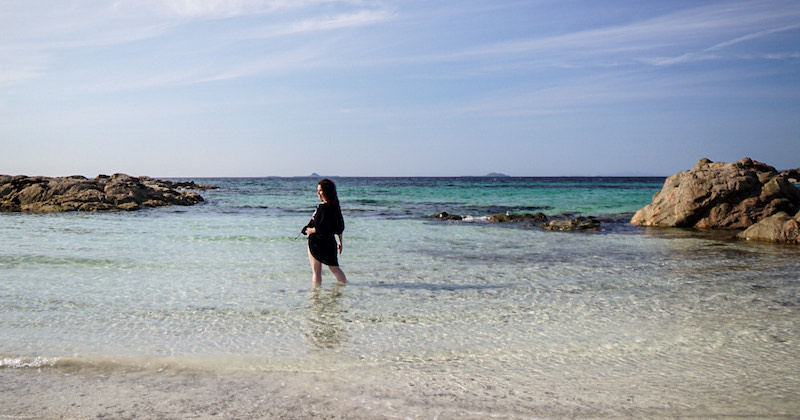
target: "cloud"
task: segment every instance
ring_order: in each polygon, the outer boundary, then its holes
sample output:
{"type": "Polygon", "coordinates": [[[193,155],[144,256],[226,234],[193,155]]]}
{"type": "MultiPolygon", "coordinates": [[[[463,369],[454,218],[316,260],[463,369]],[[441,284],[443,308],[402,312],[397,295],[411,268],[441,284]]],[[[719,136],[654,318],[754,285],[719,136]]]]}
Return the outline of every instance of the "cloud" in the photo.
{"type": "Polygon", "coordinates": [[[272,23],[256,28],[243,29],[239,34],[234,36],[239,39],[261,39],[302,34],[355,28],[378,24],[392,20],[395,16],[392,12],[382,9],[362,9],[330,16],[300,18],[287,23],[272,23]]]}
{"type": "Polygon", "coordinates": [[[204,75],[184,81],[190,83],[203,83],[217,81],[228,80],[251,76],[272,71],[279,71],[284,72],[309,66],[325,53],[325,46],[319,45],[314,47],[299,48],[266,56],[235,63],[224,63],[216,67],[209,68],[204,75]]]}
{"type": "MultiPolygon", "coordinates": [[[[270,34],[286,36],[311,32],[331,31],[374,24],[391,19],[391,13],[381,9],[365,9],[369,2],[350,0],[161,0],[75,0],[68,2],[57,0],[44,0],[33,7],[27,2],[0,2],[0,24],[4,34],[0,44],[0,73],[0,87],[14,86],[39,78],[58,74],[62,77],[75,72],[67,66],[57,67],[62,60],[94,50],[105,47],[160,39],[149,52],[139,52],[120,58],[135,67],[138,54],[147,54],[154,60],[165,60],[164,64],[135,75],[135,80],[124,80],[128,71],[119,62],[119,68],[106,68],[114,71],[114,75],[86,81],[97,89],[118,86],[121,90],[245,77],[264,71],[279,69],[282,62],[288,68],[296,68],[297,64],[311,59],[320,49],[293,45],[270,52],[268,57],[254,58],[243,53],[231,59],[229,52],[238,48],[235,44],[248,38],[235,35],[239,28],[271,21],[270,34]],[[221,25],[205,31],[193,23],[249,17],[256,19],[243,20],[241,25],[221,25]],[[337,10],[342,13],[325,16],[317,15],[337,10]],[[197,39],[208,39],[205,44],[197,39]]],[[[88,61],[76,62],[76,66],[88,66],[88,61]]],[[[112,67],[110,63],[100,62],[100,67],[112,67]]],[[[325,47],[329,41],[323,40],[317,43],[325,47]]],[[[87,74],[98,73],[92,68],[88,68],[87,74]]]]}
{"type": "Polygon", "coordinates": [[[348,14],[341,14],[336,16],[317,19],[307,19],[287,25],[277,31],[278,33],[286,35],[290,34],[334,30],[365,26],[383,22],[391,19],[392,15],[386,11],[382,10],[375,11],[371,10],[362,10],[357,12],[348,14]]]}
{"type": "Polygon", "coordinates": [[[0,47],[0,79],[0,88],[26,82],[41,76],[45,71],[50,61],[46,55],[36,51],[29,51],[21,48],[5,47],[0,47]]]}
{"type": "Polygon", "coordinates": [[[280,11],[304,9],[315,6],[335,4],[347,4],[352,2],[345,0],[205,0],[201,1],[195,0],[117,0],[114,4],[115,9],[127,11],[139,12],[180,19],[222,19],[247,15],[255,15],[280,12],[280,11]]]}
{"type": "Polygon", "coordinates": [[[800,24],[793,24],[776,28],[772,28],[748,34],[734,38],[734,39],[719,43],[706,49],[708,51],[720,50],[739,43],[756,39],[781,32],[789,31],[800,28],[800,24]]]}
{"type": "Polygon", "coordinates": [[[800,28],[800,4],[795,2],[726,2],[675,12],[665,15],[620,25],[485,45],[445,54],[428,56],[429,60],[456,61],[491,57],[496,60],[513,60],[524,58],[536,63],[564,67],[605,65],[609,63],[667,65],[696,60],[719,58],[722,54],[712,55],[706,53],[723,50],[736,44],[800,28]]]}

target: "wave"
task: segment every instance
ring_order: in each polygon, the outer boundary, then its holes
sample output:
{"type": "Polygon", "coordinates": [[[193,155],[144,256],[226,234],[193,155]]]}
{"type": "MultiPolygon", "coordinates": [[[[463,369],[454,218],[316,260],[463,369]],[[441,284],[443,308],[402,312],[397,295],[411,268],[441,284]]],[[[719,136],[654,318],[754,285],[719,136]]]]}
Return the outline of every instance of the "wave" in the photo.
{"type": "Polygon", "coordinates": [[[118,372],[145,371],[160,372],[164,371],[213,372],[256,371],[292,371],[297,372],[318,370],[318,366],[310,360],[291,358],[268,358],[248,356],[225,355],[213,356],[156,356],[134,355],[73,355],[51,356],[28,356],[0,355],[0,369],[29,370],[37,370],[52,369],[69,373],[108,374],[118,372]]]}
{"type": "Polygon", "coordinates": [[[22,370],[33,369],[37,370],[49,368],[63,370],[71,372],[84,371],[99,371],[106,372],[136,370],[162,370],[171,368],[184,369],[188,367],[188,363],[182,363],[179,359],[171,357],[131,356],[106,356],[73,355],[69,356],[0,356],[0,369],[18,369],[22,370]]]}
{"type": "Polygon", "coordinates": [[[4,368],[21,369],[28,369],[32,368],[37,369],[44,367],[54,367],[61,358],[55,357],[50,357],[37,356],[33,357],[4,357],[0,358],[0,369],[4,368]]]}

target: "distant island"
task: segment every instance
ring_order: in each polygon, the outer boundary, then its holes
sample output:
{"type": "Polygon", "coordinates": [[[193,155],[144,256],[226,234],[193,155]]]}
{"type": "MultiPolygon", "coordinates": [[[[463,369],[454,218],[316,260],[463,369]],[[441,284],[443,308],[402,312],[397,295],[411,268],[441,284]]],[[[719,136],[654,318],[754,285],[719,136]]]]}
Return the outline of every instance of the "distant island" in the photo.
{"type": "Polygon", "coordinates": [[[494,178],[501,177],[509,177],[511,176],[502,173],[492,172],[484,176],[487,177],[496,177],[494,178]]]}

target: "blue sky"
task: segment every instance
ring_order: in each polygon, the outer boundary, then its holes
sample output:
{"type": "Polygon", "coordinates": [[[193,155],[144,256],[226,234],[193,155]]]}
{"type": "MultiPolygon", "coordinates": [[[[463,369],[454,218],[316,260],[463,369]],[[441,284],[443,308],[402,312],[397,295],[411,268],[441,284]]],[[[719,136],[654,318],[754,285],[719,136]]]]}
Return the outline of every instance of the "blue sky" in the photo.
{"type": "Polygon", "coordinates": [[[461,176],[500,172],[520,176],[605,175],[667,175],[689,168],[703,156],[716,161],[735,161],[747,156],[782,169],[800,167],[800,1],[494,0],[490,1],[296,0],[11,0],[0,3],[0,173],[38,175],[124,173],[165,177],[338,175],[363,176],[461,176]]]}

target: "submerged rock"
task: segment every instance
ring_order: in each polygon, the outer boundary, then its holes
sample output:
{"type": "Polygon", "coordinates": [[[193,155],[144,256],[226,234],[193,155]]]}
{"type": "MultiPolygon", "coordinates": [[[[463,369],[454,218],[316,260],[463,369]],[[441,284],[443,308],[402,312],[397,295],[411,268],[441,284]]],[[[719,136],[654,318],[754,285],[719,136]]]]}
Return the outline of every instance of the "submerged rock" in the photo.
{"type": "Polygon", "coordinates": [[[800,209],[800,190],[788,181],[788,174],[779,173],[771,166],[746,158],[735,163],[715,162],[702,158],[691,170],[683,171],[669,177],[665,182],[662,190],[653,197],[653,202],[637,212],[631,220],[631,224],[649,226],[684,227],[724,229],[745,229],[766,218],[781,212],[795,215],[800,209]]]}
{"type": "Polygon", "coordinates": [[[197,184],[176,184],[172,181],[164,181],[146,177],[134,177],[124,174],[115,174],[111,176],[101,175],[94,179],[88,179],[82,176],[56,177],[57,178],[0,175],[0,211],[41,213],[71,211],[129,211],[149,207],[173,205],[193,205],[204,201],[200,195],[193,192],[175,190],[188,185],[192,185],[198,189],[205,189],[197,184]]]}

